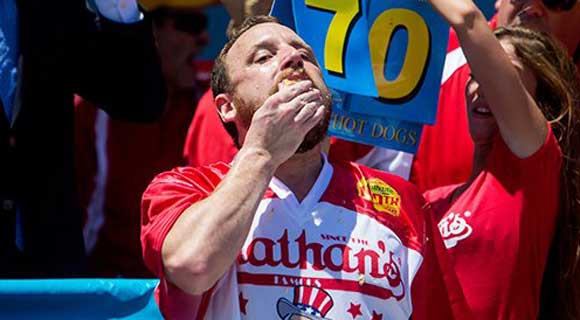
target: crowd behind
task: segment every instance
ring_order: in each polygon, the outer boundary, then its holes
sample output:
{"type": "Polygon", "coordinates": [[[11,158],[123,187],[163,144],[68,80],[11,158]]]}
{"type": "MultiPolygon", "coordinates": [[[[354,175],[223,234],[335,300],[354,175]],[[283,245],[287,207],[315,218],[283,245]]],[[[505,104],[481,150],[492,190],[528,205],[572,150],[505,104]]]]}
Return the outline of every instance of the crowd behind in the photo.
{"type": "MultiPolygon", "coordinates": [[[[84,2],[70,0],[51,8],[45,4],[18,4],[19,56],[12,57],[13,67],[21,74],[8,85],[0,65],[0,85],[12,90],[0,90],[5,111],[0,119],[0,259],[0,276],[8,278],[87,277],[155,278],[143,261],[141,242],[141,196],[157,174],[179,166],[203,166],[220,161],[231,163],[240,147],[239,134],[234,125],[222,122],[217,112],[209,77],[213,62],[199,60],[200,53],[212,42],[208,32],[209,19],[203,12],[203,4],[166,6],[150,1],[141,1],[143,16],[132,18],[107,16],[101,5],[87,12],[84,2]]],[[[491,29],[518,25],[544,32],[556,40],[576,66],[571,74],[554,74],[547,76],[576,84],[576,88],[561,85],[575,110],[542,110],[563,152],[562,169],[565,178],[552,188],[560,188],[560,210],[542,283],[543,317],[550,318],[559,307],[558,317],[580,317],[580,310],[562,309],[562,303],[572,307],[580,289],[580,137],[574,130],[580,130],[578,79],[580,67],[580,2],[573,0],[496,0],[497,12],[489,22],[491,29]]],[[[446,241],[445,232],[457,239],[465,213],[445,215],[451,202],[463,198],[465,190],[457,189],[458,184],[477,180],[477,142],[478,133],[470,133],[465,98],[477,100],[469,66],[465,62],[456,33],[451,30],[435,126],[425,126],[417,154],[411,154],[329,138],[328,158],[330,162],[351,161],[398,175],[416,185],[437,212],[441,212],[439,227],[446,241]]],[[[224,1],[232,19],[227,29],[230,36],[246,16],[269,13],[271,1],[224,1]]],[[[6,30],[9,1],[0,2],[0,31],[6,30]]],[[[533,179],[542,167],[529,166],[529,184],[536,188],[547,181],[533,179]]],[[[530,156],[521,139],[514,143],[525,157],[530,156]]],[[[552,233],[536,232],[534,236],[552,238],[552,233]]],[[[483,119],[490,110],[476,110],[483,119]]],[[[543,101],[549,106],[551,97],[537,97],[543,101]]],[[[504,28],[499,37],[512,37],[504,28]]],[[[504,164],[498,163],[498,173],[504,164]]]]}

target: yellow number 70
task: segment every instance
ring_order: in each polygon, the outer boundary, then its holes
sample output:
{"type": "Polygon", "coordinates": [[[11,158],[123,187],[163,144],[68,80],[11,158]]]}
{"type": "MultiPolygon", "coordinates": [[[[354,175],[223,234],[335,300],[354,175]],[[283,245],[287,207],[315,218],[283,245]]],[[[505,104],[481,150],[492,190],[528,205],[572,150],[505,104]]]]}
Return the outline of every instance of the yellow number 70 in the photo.
{"type": "MultiPolygon", "coordinates": [[[[408,9],[397,8],[387,10],[379,15],[373,23],[368,36],[370,55],[376,87],[380,97],[388,99],[404,99],[413,93],[421,81],[426,65],[430,49],[430,42],[429,29],[420,15],[408,9]],[[407,30],[408,38],[407,53],[402,67],[397,78],[391,81],[386,80],[384,73],[385,62],[392,36],[399,26],[407,30]]],[[[327,31],[324,50],[325,68],[330,72],[337,73],[344,76],[344,63],[345,47],[352,25],[360,11],[359,0],[305,0],[306,5],[313,8],[336,12],[327,31]]]]}
{"type": "Polygon", "coordinates": [[[329,26],[325,42],[324,58],[325,62],[325,68],[330,72],[336,73],[340,75],[344,75],[344,60],[345,44],[348,37],[348,33],[351,27],[360,11],[359,0],[305,0],[306,5],[313,8],[336,12],[329,26]]]}

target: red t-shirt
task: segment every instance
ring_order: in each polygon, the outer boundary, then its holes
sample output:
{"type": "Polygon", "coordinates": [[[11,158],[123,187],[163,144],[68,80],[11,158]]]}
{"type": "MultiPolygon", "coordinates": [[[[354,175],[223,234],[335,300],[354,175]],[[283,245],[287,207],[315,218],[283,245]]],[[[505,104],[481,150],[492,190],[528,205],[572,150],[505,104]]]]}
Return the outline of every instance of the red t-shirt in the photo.
{"type": "Polygon", "coordinates": [[[485,167],[468,188],[450,205],[450,197],[458,185],[438,188],[425,193],[426,199],[432,203],[438,226],[469,308],[476,319],[536,319],[539,308],[540,287],[550,245],[553,237],[557,212],[562,154],[551,129],[542,147],[532,155],[524,159],[517,158],[498,135],[485,167]]]}
{"type": "Polygon", "coordinates": [[[197,108],[190,125],[188,131],[183,152],[188,164],[194,167],[204,166],[221,161],[227,163],[231,162],[238,150],[233,140],[226,130],[218,114],[211,89],[208,89],[199,101],[197,108]]]}
{"type": "MultiPolygon", "coordinates": [[[[294,304],[307,289],[317,291],[319,299],[306,299],[302,302],[333,319],[369,318],[378,319],[408,319],[411,312],[416,319],[427,319],[429,304],[420,304],[420,300],[427,301],[428,293],[420,291],[425,288],[413,280],[419,266],[429,262],[422,260],[423,255],[432,256],[432,242],[425,242],[430,230],[425,227],[424,200],[412,185],[398,177],[350,163],[325,163],[312,189],[302,202],[297,202],[292,193],[282,182],[274,178],[259,205],[249,234],[237,260],[212,289],[200,296],[188,295],[165,280],[161,258],[162,244],[171,227],[186,208],[208,196],[217,186],[230,168],[223,163],[199,168],[178,168],[160,175],[152,182],[143,196],[142,209],[142,233],[143,253],[146,263],[161,280],[155,294],[163,314],[168,318],[191,319],[272,319],[285,318],[289,303],[294,295],[294,304]],[[282,301],[286,308],[281,308],[282,301]]],[[[426,281],[435,281],[422,277],[426,281]]]]}

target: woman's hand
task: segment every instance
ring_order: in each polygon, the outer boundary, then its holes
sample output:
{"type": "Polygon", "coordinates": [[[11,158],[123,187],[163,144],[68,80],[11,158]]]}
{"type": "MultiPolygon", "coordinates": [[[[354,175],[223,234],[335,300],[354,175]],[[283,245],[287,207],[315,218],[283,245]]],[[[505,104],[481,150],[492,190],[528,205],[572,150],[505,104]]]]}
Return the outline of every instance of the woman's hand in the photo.
{"type": "Polygon", "coordinates": [[[436,12],[446,20],[448,24],[454,28],[461,28],[465,26],[471,26],[479,19],[485,23],[485,18],[475,4],[470,0],[429,0],[430,3],[436,12]]]}

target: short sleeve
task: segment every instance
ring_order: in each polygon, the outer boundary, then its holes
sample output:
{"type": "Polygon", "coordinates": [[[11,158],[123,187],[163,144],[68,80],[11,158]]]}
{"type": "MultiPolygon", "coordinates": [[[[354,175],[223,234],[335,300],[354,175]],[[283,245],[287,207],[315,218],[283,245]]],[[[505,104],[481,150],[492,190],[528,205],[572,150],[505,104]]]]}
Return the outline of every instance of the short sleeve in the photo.
{"type": "Polygon", "coordinates": [[[184,167],[160,174],[149,185],[143,195],[141,205],[141,240],[144,260],[147,266],[156,276],[163,278],[163,267],[161,255],[161,251],[164,240],[175,222],[186,209],[197,202],[202,200],[214,191],[225,175],[229,168],[226,164],[221,163],[211,166],[198,168],[184,167]]]}
{"type": "Polygon", "coordinates": [[[559,177],[559,170],[562,160],[562,153],[557,140],[549,123],[547,123],[548,131],[544,142],[540,148],[531,155],[525,158],[519,158],[510,150],[499,134],[498,136],[491,155],[488,161],[487,166],[489,170],[497,173],[501,176],[508,178],[512,178],[517,172],[521,172],[525,174],[522,180],[530,179],[532,176],[535,181],[542,172],[548,175],[553,175],[554,173],[559,177]]]}

